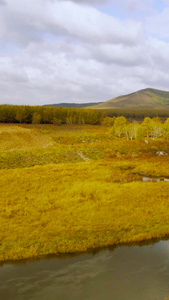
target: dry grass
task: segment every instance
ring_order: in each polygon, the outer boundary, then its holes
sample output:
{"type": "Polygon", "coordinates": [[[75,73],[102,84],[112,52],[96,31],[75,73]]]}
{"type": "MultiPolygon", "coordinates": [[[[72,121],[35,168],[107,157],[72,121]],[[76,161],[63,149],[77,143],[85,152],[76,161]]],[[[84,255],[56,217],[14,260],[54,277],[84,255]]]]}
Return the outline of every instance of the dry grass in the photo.
{"type": "Polygon", "coordinates": [[[25,128],[21,126],[17,125],[12,125],[0,124],[0,151],[7,151],[22,150],[26,150],[36,148],[42,148],[50,146],[53,144],[51,137],[46,136],[42,134],[34,128],[33,129],[25,128]]]}
{"type": "Polygon", "coordinates": [[[139,241],[156,237],[162,237],[169,234],[169,198],[168,196],[169,184],[164,182],[152,183],[132,182],[128,182],[132,175],[129,170],[120,170],[119,166],[119,162],[101,162],[88,162],[76,164],[59,165],[0,171],[1,183],[0,182],[1,195],[0,206],[1,204],[0,223],[2,229],[0,235],[1,244],[0,251],[0,260],[17,259],[55,253],[76,252],[85,251],[92,248],[126,242],[139,241]]]}
{"type": "Polygon", "coordinates": [[[85,125],[64,125],[60,126],[48,125],[14,125],[0,124],[0,132],[3,131],[3,138],[1,132],[0,146],[0,169],[20,168],[38,165],[53,164],[84,161],[83,157],[90,160],[109,159],[118,157],[118,159],[122,157],[128,159],[133,157],[137,157],[140,159],[143,157],[149,159],[155,156],[156,151],[163,151],[168,152],[169,146],[169,141],[151,141],[147,146],[144,142],[134,141],[127,141],[123,139],[114,138],[109,132],[109,128],[99,126],[85,125]]]}
{"type": "Polygon", "coordinates": [[[92,126],[63,126],[57,127],[48,125],[30,126],[32,125],[19,126],[19,132],[25,133],[26,138],[29,132],[32,139],[25,147],[35,147],[30,150],[22,150],[21,147],[24,143],[24,137],[19,144],[15,143],[15,151],[8,151],[5,142],[9,134],[16,142],[17,130],[14,125],[2,125],[0,128],[4,127],[3,133],[5,137],[1,145],[1,150],[5,147],[5,152],[1,151],[1,160],[6,154],[6,163],[1,161],[2,168],[0,172],[0,189],[1,193],[0,202],[0,260],[29,258],[48,254],[86,251],[88,249],[127,242],[140,241],[147,239],[164,237],[169,234],[169,182],[155,182],[141,183],[139,173],[149,174],[157,176],[169,176],[169,168],[168,157],[159,157],[155,155],[156,148],[163,149],[168,146],[163,141],[147,145],[139,142],[129,142],[122,140],[112,140],[108,133],[100,127],[92,126]],[[34,162],[37,166],[26,168],[25,163],[29,156],[34,155],[34,162]],[[92,160],[79,162],[82,158],[78,156],[78,151],[92,160]],[[8,162],[12,156],[16,162],[14,166],[8,162]],[[54,164],[56,157],[60,157],[60,164],[54,164]],[[49,142],[54,143],[50,147],[44,148],[49,142]],[[42,156],[45,166],[38,166],[42,161],[42,156]],[[72,161],[77,163],[68,163],[73,156],[72,161]],[[15,155],[20,155],[18,162],[15,155]],[[6,170],[7,167],[16,169],[6,170]],[[34,139],[37,135],[36,143],[34,139]],[[46,143],[41,142],[46,139],[46,143]]]}

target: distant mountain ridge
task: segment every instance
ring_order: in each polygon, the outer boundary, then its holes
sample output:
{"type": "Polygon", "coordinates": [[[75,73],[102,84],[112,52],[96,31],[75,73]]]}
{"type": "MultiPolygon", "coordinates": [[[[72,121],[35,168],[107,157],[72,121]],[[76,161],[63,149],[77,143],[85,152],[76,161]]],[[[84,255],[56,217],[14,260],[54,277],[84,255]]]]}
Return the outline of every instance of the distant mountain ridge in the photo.
{"type": "Polygon", "coordinates": [[[106,101],[100,104],[95,105],[90,107],[90,108],[97,109],[114,109],[118,108],[131,109],[169,109],[169,91],[164,91],[156,89],[151,88],[147,88],[129,94],[120,96],[106,101]]]}
{"type": "Polygon", "coordinates": [[[44,106],[59,107],[74,108],[82,108],[89,107],[95,105],[97,105],[102,103],[104,102],[93,102],[91,103],[62,103],[56,104],[44,105],[44,106]]]}

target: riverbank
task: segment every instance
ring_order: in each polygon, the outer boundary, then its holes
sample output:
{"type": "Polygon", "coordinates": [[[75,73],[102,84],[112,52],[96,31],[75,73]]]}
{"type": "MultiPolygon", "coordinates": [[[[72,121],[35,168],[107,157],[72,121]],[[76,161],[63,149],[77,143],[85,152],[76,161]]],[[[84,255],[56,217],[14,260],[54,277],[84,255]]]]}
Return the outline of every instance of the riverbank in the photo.
{"type": "Polygon", "coordinates": [[[32,125],[6,125],[2,124],[0,130],[2,135],[0,151],[0,189],[1,193],[0,202],[0,261],[15,260],[30,258],[51,254],[84,252],[96,248],[124,243],[137,242],[154,238],[162,238],[169,234],[169,182],[142,182],[142,174],[146,177],[152,176],[158,178],[169,178],[169,169],[168,156],[160,156],[155,153],[159,151],[167,151],[169,142],[164,140],[150,141],[148,145],[142,142],[113,138],[105,128],[94,126],[74,126],[32,125]]]}
{"type": "Polygon", "coordinates": [[[44,257],[40,259],[36,259],[9,263],[0,264],[0,300],[13,299],[18,300],[22,299],[27,300],[33,300],[60,299],[68,300],[71,294],[71,299],[76,300],[83,300],[87,299],[98,300],[106,299],[107,300],[116,299],[145,300],[169,300],[169,288],[168,284],[169,272],[169,241],[161,241],[156,243],[142,246],[108,248],[80,255],[65,255],[44,257]]]}

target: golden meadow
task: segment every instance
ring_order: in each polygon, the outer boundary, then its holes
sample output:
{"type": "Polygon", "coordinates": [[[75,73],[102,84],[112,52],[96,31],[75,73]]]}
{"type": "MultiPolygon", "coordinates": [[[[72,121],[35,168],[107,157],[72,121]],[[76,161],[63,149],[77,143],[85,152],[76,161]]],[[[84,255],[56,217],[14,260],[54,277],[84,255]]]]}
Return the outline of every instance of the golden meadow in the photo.
{"type": "Polygon", "coordinates": [[[162,238],[169,235],[169,182],[165,181],[153,182],[143,182],[141,177],[169,178],[169,160],[168,156],[169,148],[167,120],[163,125],[159,119],[146,119],[141,126],[134,122],[130,126],[125,119],[106,119],[102,120],[102,126],[77,124],[67,124],[58,126],[50,124],[0,124],[0,229],[0,261],[37,257],[49,254],[70,253],[81,252],[104,246],[141,241],[153,238],[162,238]]]}

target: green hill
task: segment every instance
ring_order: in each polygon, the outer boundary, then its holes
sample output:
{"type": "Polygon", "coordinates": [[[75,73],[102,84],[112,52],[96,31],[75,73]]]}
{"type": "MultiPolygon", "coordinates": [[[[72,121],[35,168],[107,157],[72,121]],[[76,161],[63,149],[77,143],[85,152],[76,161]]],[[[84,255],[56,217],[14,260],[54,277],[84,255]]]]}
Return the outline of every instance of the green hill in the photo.
{"type": "Polygon", "coordinates": [[[127,95],[123,95],[109,100],[97,105],[91,106],[90,107],[90,108],[99,109],[114,109],[118,108],[131,109],[169,109],[169,92],[150,88],[146,88],[148,89],[143,89],[133,93],[127,95]]]}
{"type": "Polygon", "coordinates": [[[103,103],[104,102],[93,102],[91,103],[61,103],[57,104],[43,105],[46,106],[59,107],[74,108],[84,108],[96,105],[103,103]]]}

